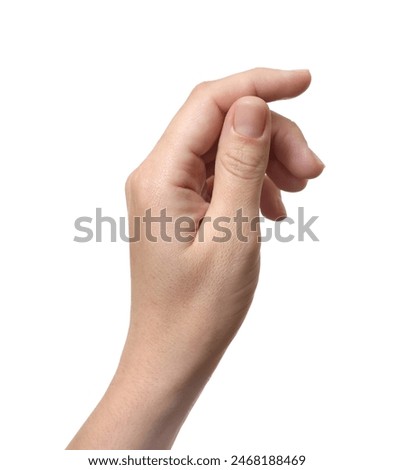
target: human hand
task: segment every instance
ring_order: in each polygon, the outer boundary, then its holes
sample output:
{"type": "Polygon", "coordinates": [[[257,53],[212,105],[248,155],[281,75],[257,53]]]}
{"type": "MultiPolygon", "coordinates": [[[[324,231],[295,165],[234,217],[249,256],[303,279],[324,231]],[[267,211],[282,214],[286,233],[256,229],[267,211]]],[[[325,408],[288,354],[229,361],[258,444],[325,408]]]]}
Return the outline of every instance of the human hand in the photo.
{"type": "Polygon", "coordinates": [[[145,229],[141,227],[141,241],[131,244],[132,300],[132,325],[129,340],[149,364],[144,370],[155,369],[157,374],[165,374],[178,384],[195,376],[197,369],[210,372],[241,324],[250,305],[257,282],[259,269],[259,255],[258,230],[252,231],[251,221],[259,215],[259,205],[264,215],[273,219],[286,215],[278,188],[294,191],[304,188],[308,179],[321,173],[323,165],[309,149],[298,127],[284,117],[270,112],[264,101],[295,96],[303,92],[311,81],[307,71],[284,72],[272,70],[256,69],[220,80],[199,85],[173,120],[148,158],[130,175],[126,187],[131,234],[135,236],[135,217],[143,217],[150,208],[154,218],[164,209],[172,221],[167,226],[172,242],[163,241],[158,226],[152,228],[158,242],[147,241],[145,229]],[[224,216],[234,219],[240,207],[248,221],[243,224],[243,235],[248,237],[248,243],[238,239],[234,221],[228,226],[233,235],[227,242],[212,241],[219,234],[212,221],[224,216]],[[186,216],[193,220],[197,233],[183,234],[185,241],[176,240],[175,219],[186,216]]]}
{"type": "MultiPolygon", "coordinates": [[[[103,440],[96,436],[95,444],[82,440],[84,446],[92,445],[97,448],[169,448],[187,414],[243,321],[251,303],[258,279],[260,260],[259,226],[255,223],[260,209],[265,216],[274,220],[287,215],[280,197],[280,190],[297,191],[304,188],[308,179],[319,175],[325,166],[309,148],[299,128],[292,122],[268,109],[266,102],[297,96],[306,90],[310,82],[310,72],[256,69],[197,86],[145,161],[131,174],[126,183],[126,193],[129,217],[130,236],[140,240],[130,243],[132,286],[132,309],[130,329],[117,374],[103,401],[115,408],[120,393],[125,402],[122,406],[124,417],[114,421],[111,436],[103,440]],[[244,217],[241,234],[235,219],[240,208],[244,217]],[[217,220],[228,228],[229,239],[218,241],[223,235],[217,220]],[[164,234],[158,218],[154,223],[152,217],[166,217],[164,234]],[[119,434],[121,419],[128,432],[119,434]],[[147,232],[147,217],[151,217],[151,223],[147,232]]],[[[90,419],[96,426],[102,426],[97,410],[90,419]]]]}

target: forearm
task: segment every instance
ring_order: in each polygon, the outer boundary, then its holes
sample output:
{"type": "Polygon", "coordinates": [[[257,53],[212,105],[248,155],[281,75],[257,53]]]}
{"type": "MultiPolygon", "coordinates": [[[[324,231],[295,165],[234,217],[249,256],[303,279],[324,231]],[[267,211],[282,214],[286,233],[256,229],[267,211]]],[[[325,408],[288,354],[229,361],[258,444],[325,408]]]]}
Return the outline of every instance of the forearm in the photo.
{"type": "Polygon", "coordinates": [[[159,358],[154,348],[141,350],[128,338],[119,366],[111,383],[103,398],[68,446],[68,450],[79,449],[170,449],[183,423],[209,378],[219,359],[214,359],[205,365],[190,364],[185,369],[186,360],[181,367],[170,357],[163,354],[159,358]]]}
{"type": "Polygon", "coordinates": [[[170,448],[182,423],[182,417],[178,417],[179,411],[179,404],[174,396],[167,396],[163,393],[156,396],[148,387],[144,388],[134,382],[131,377],[121,377],[117,374],[103,398],[66,449],[166,449],[170,448]]]}

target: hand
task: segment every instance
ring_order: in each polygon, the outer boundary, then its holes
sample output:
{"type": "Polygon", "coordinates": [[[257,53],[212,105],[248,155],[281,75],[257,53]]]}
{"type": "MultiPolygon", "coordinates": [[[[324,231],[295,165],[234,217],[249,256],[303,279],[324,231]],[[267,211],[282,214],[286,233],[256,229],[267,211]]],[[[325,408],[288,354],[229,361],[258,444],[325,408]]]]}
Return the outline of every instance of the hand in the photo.
{"type": "Polygon", "coordinates": [[[130,330],[117,373],[105,397],[71,444],[71,448],[167,448],[171,446],[185,418],[244,319],[251,303],[258,279],[260,265],[257,217],[260,209],[265,216],[274,220],[287,215],[280,197],[280,190],[297,191],[304,188],[308,179],[319,175],[325,166],[309,148],[299,128],[286,118],[270,111],[266,102],[297,96],[306,90],[310,82],[310,72],[255,69],[247,72],[197,86],[145,161],[130,176],[126,184],[126,191],[131,237],[140,239],[131,243],[132,307],[130,330]],[[217,222],[227,217],[228,241],[218,241],[224,234],[217,222]],[[235,219],[241,208],[244,219],[241,233],[235,219]],[[146,223],[149,218],[161,216],[160,222],[146,223]],[[167,217],[163,233],[163,216],[167,217]]]}

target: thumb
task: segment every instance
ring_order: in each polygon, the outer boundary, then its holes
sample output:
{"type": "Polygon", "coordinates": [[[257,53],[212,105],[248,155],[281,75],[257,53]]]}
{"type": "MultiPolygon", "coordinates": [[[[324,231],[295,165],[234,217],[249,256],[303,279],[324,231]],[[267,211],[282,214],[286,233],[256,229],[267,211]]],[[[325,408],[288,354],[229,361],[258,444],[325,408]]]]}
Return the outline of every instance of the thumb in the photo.
{"type": "Polygon", "coordinates": [[[225,215],[232,216],[237,210],[242,208],[244,215],[253,217],[259,215],[260,198],[263,182],[269,158],[271,131],[271,118],[269,109],[266,103],[260,98],[251,96],[238,99],[232,106],[226,116],[219,141],[216,159],[214,185],[210,207],[207,214],[218,216],[225,215]]]}

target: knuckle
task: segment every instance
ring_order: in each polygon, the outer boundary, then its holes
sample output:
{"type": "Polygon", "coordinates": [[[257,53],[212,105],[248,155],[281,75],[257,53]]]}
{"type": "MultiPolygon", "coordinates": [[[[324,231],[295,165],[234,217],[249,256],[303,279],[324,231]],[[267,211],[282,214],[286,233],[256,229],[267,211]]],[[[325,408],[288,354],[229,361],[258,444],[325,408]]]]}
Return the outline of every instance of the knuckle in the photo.
{"type": "Polygon", "coordinates": [[[196,96],[205,95],[210,87],[210,82],[206,81],[202,81],[204,82],[201,82],[194,87],[191,94],[193,96],[198,95],[196,96]]]}
{"type": "Polygon", "coordinates": [[[131,173],[128,177],[125,184],[125,190],[127,199],[132,200],[140,204],[144,205],[148,204],[151,197],[153,191],[152,182],[152,178],[148,178],[142,166],[140,166],[131,173]]]}
{"type": "Polygon", "coordinates": [[[138,176],[137,175],[137,169],[130,173],[126,180],[125,185],[125,190],[126,194],[128,194],[132,193],[136,189],[138,176]]]}
{"type": "Polygon", "coordinates": [[[301,141],[305,140],[305,139],[301,130],[299,126],[295,122],[291,120],[287,120],[286,125],[283,129],[281,137],[281,141],[283,146],[285,147],[292,148],[294,140],[298,141],[303,140],[301,141]]]}
{"type": "Polygon", "coordinates": [[[263,158],[250,149],[247,149],[243,146],[237,146],[225,151],[221,160],[226,171],[239,178],[247,180],[255,180],[260,178],[260,169],[262,166],[263,158]]]}
{"type": "Polygon", "coordinates": [[[287,119],[287,126],[284,127],[283,139],[287,141],[293,139],[294,137],[298,138],[301,134],[302,137],[302,132],[300,128],[297,124],[297,123],[289,119],[288,121],[287,119]]]}
{"type": "Polygon", "coordinates": [[[297,124],[297,123],[292,120],[289,120],[289,128],[292,132],[297,133],[301,133],[301,129],[300,128],[297,124]]]}

